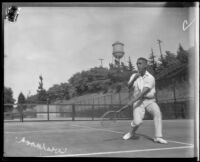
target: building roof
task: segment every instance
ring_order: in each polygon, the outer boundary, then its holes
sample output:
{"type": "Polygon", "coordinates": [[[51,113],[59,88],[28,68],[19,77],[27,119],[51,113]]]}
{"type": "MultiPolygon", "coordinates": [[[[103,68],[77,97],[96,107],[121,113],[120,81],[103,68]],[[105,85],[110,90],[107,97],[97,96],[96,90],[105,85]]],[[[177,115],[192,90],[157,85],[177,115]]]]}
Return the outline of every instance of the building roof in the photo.
{"type": "Polygon", "coordinates": [[[119,44],[124,45],[124,44],[118,41],[117,41],[111,45],[114,46],[115,44],[119,44]]]}

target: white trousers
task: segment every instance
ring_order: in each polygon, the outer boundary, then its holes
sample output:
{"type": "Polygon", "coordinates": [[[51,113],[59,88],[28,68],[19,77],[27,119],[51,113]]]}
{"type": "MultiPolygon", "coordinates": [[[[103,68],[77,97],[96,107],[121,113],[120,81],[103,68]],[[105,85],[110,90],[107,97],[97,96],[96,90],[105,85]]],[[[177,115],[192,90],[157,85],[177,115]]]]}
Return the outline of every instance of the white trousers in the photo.
{"type": "Polygon", "coordinates": [[[145,114],[145,110],[149,112],[153,117],[155,130],[155,137],[162,137],[162,115],[160,109],[158,105],[155,101],[155,99],[150,99],[152,100],[137,101],[137,102],[133,104],[134,109],[133,112],[133,120],[131,124],[132,127],[136,126],[140,126],[138,125],[142,124],[145,114]]]}

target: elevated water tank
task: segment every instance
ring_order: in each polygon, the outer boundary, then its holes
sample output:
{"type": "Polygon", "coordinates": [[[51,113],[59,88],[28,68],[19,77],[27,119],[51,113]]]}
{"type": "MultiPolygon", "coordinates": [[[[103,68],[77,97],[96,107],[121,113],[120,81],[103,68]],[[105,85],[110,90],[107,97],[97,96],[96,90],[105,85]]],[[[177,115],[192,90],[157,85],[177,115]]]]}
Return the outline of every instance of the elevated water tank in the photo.
{"type": "Polygon", "coordinates": [[[113,48],[113,53],[112,53],[114,57],[118,60],[120,60],[124,55],[124,44],[118,41],[112,44],[113,48]]]}

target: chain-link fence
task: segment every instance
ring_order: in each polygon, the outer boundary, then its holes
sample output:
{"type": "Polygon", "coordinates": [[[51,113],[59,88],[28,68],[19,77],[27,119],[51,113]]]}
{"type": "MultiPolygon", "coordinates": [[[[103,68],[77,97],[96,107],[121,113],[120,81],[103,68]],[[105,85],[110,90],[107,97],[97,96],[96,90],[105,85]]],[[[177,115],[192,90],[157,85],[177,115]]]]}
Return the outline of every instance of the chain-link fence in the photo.
{"type": "MultiPolygon", "coordinates": [[[[12,107],[13,110],[8,112],[4,112],[4,121],[47,121],[60,120],[58,121],[65,120],[100,120],[100,118],[106,111],[113,110],[117,110],[121,108],[126,103],[116,104],[97,104],[92,104],[19,104],[4,104],[5,107],[8,106],[12,107]]],[[[195,106],[193,98],[182,98],[174,100],[173,99],[167,100],[158,101],[158,105],[159,105],[162,113],[163,119],[192,119],[194,115],[195,111],[195,106]]],[[[122,114],[121,119],[132,119],[132,107],[128,107],[122,114]]],[[[151,115],[147,112],[144,119],[152,119],[151,115]]]]}

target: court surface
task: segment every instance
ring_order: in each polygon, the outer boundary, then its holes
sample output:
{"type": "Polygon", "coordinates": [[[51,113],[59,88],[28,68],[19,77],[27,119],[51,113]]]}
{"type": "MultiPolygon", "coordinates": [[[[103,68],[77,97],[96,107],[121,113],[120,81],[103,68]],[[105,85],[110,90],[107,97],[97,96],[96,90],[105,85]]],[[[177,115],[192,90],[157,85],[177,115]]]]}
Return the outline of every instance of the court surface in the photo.
{"type": "Polygon", "coordinates": [[[116,127],[104,128],[101,126],[99,121],[67,121],[35,122],[16,122],[4,123],[4,157],[127,157],[131,158],[138,157],[146,158],[151,157],[194,157],[194,125],[193,120],[163,120],[163,130],[164,138],[168,140],[168,144],[164,144],[154,143],[152,139],[154,136],[154,126],[152,120],[145,120],[137,132],[139,139],[122,140],[122,136],[130,130],[130,121],[126,120],[124,121],[119,121],[119,123],[116,127]]]}

